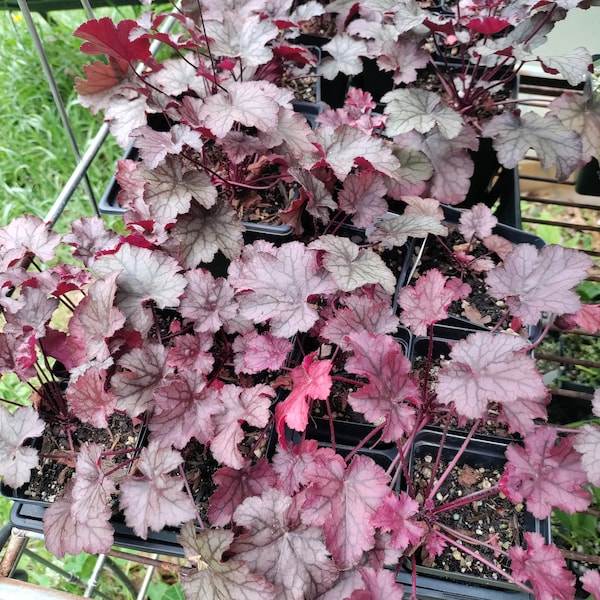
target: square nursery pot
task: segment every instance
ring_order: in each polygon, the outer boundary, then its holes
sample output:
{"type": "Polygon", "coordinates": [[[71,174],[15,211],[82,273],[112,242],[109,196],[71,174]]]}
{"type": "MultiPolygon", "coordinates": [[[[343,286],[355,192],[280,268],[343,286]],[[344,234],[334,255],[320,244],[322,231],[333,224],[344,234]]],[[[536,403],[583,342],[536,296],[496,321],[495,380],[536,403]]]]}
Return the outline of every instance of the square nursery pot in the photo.
{"type": "MultiPolygon", "coordinates": [[[[512,600],[530,599],[534,597],[508,582],[480,576],[476,567],[472,568],[478,575],[468,572],[469,568],[457,554],[460,544],[455,547],[449,546],[447,558],[443,555],[437,559],[446,562],[446,566],[433,567],[421,564],[417,566],[417,590],[419,598],[438,598],[512,600]],[[465,572],[460,571],[461,565],[465,572]]],[[[472,519],[476,515],[470,503],[468,511],[459,509],[447,516],[449,526],[469,530],[471,537],[480,536],[484,541],[492,528],[509,544],[512,538],[516,544],[522,543],[522,532],[537,532],[550,541],[550,519],[541,520],[522,510],[511,515],[508,509],[513,505],[499,497],[492,497],[490,501],[483,500],[477,509],[482,519],[472,519]],[[502,511],[496,511],[494,507],[500,507],[502,511]],[[496,517],[501,517],[497,524],[496,517]]],[[[486,479],[493,485],[499,477],[506,460],[504,454],[509,440],[491,436],[476,435],[472,438],[453,471],[439,491],[442,495],[448,494],[450,499],[463,493],[461,488],[465,486],[465,493],[487,487],[486,479]],[[458,473],[467,466],[475,470],[480,478],[472,487],[458,481],[458,473]]],[[[424,484],[432,477],[430,465],[434,462],[442,441],[442,431],[434,428],[426,428],[417,434],[409,456],[409,469],[412,478],[418,480],[420,471],[424,484]]],[[[464,434],[457,432],[449,432],[443,444],[441,462],[446,464],[455,457],[465,438],[464,434]]],[[[409,563],[398,574],[397,581],[410,586],[412,579],[409,563]]]]}
{"type": "MultiPolygon", "coordinates": [[[[398,283],[394,300],[394,307],[398,310],[398,295],[404,286],[411,284],[414,273],[422,263],[425,271],[431,268],[440,269],[444,275],[455,276],[456,274],[449,264],[447,253],[437,241],[436,236],[429,236],[424,241],[413,238],[407,242],[409,259],[405,261],[398,283]],[[419,252],[425,243],[424,253],[419,252]],[[443,272],[447,266],[449,272],[443,272]]],[[[448,311],[448,318],[441,321],[440,325],[472,330],[491,330],[498,316],[493,313],[500,312],[494,299],[487,296],[485,282],[478,278],[474,281],[466,281],[473,289],[472,298],[476,293],[482,304],[478,308],[484,318],[489,309],[490,323],[481,323],[471,320],[460,313],[460,306],[450,307],[448,311]]],[[[540,249],[545,246],[544,240],[538,236],[511,226],[498,223],[492,233],[502,236],[514,244],[526,243],[531,244],[540,249]]],[[[444,213],[444,222],[449,225],[449,234],[446,239],[456,238],[455,242],[460,242],[464,240],[455,228],[459,221],[462,210],[452,206],[442,205],[444,213]]],[[[528,338],[533,341],[538,337],[543,329],[542,323],[527,327],[528,338]]]]}

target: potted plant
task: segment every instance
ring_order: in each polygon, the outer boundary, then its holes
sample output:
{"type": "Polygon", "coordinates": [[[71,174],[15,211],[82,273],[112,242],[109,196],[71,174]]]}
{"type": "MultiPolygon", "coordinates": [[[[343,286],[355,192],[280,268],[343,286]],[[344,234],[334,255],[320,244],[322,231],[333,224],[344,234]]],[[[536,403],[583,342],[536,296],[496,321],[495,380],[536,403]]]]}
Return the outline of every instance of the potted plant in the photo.
{"type": "MultiPolygon", "coordinates": [[[[333,56],[324,60],[320,70],[326,79],[341,72],[353,77],[356,84],[373,93],[386,117],[385,133],[407,152],[423,154],[434,167],[429,173],[423,172],[419,189],[447,204],[471,205],[485,200],[491,207],[499,195],[488,191],[503,169],[514,170],[530,148],[534,149],[544,168],[556,167],[558,179],[563,181],[576,169],[598,153],[597,144],[587,132],[597,129],[598,105],[596,100],[584,100],[576,93],[566,92],[552,102],[546,115],[517,106],[517,100],[510,90],[524,64],[537,63],[547,72],[560,73],[572,87],[584,83],[592,58],[585,48],[577,48],[566,56],[550,57],[536,53],[555,23],[565,17],[569,8],[553,2],[533,4],[529,2],[416,2],[382,3],[366,1],[358,3],[332,2],[325,9],[339,12],[337,33],[323,48],[333,56]]],[[[503,204],[503,222],[515,225],[517,195],[503,204]]],[[[588,3],[583,2],[576,5],[587,9],[588,3]]]]}
{"type": "MultiPolygon", "coordinates": [[[[403,151],[381,133],[382,120],[369,93],[351,90],[344,108],[324,111],[314,132],[274,83],[239,77],[248,59],[238,47],[221,56],[225,43],[215,32],[227,19],[211,2],[173,16],[183,29],[166,34],[154,31],[165,15],[144,16],[139,22],[90,21],[78,30],[86,51],[106,53],[110,60],[87,69],[87,102],[91,87],[126,147],[130,128],[142,160],[119,165],[127,205],[122,236],[110,231],[99,218],[81,218],[64,237],[49,231],[39,219],[25,216],[0,230],[3,325],[0,334],[0,372],[14,373],[34,390],[29,407],[6,400],[0,414],[1,472],[5,488],[26,490],[39,465],[50,460],[67,467],[65,491],[44,510],[45,544],[55,554],[108,551],[118,522],[143,539],[152,531],[171,530],[189,562],[179,572],[188,598],[353,598],[417,596],[425,587],[418,562],[461,540],[468,556],[482,556],[499,579],[540,597],[572,597],[574,583],[558,550],[537,531],[521,531],[506,548],[489,539],[471,539],[441,517],[501,496],[543,521],[554,505],[570,513],[591,501],[585,486],[598,483],[596,453],[600,432],[595,424],[575,432],[545,424],[547,391],[530,355],[534,344],[514,331],[466,331],[451,347],[445,363],[433,366],[433,338],[452,301],[471,293],[460,277],[448,277],[432,267],[415,282],[396,293],[407,238],[447,234],[442,207],[432,198],[403,195],[403,151]],[[500,423],[509,435],[499,481],[460,499],[446,498],[440,490],[461,458],[469,454],[485,420],[500,423]],[[272,240],[248,236],[232,205],[243,190],[272,187],[294,180],[298,191],[278,213],[294,228],[293,238],[272,240]],[[433,463],[447,462],[437,480],[419,490],[411,466],[419,432],[435,429],[448,439],[463,436],[452,458],[432,456],[433,463]],[[124,416],[141,429],[141,437],[121,450],[109,442],[85,442],[72,434],[78,420],[102,430],[113,415],[124,416]],[[192,66],[194,85],[171,86],[173,56],[151,58],[150,39],[162,39],[177,53],[180,70],[192,66]],[[36,443],[47,421],[60,421],[71,436],[59,454],[36,443]],[[411,361],[413,335],[427,337],[425,363],[416,368],[411,361]],[[143,117],[133,129],[119,116],[138,106],[143,117]],[[73,248],[73,262],[55,261],[59,243],[73,248]],[[484,557],[483,547],[502,558],[497,564],[484,557]]],[[[555,312],[592,328],[597,320],[572,290],[585,276],[592,261],[572,249],[495,242],[498,259],[485,276],[490,292],[505,303],[505,322],[517,320],[527,327],[555,312]]],[[[267,12],[243,2],[238,15],[264,34],[265,57],[279,37],[267,12]]],[[[488,208],[474,207],[465,218],[483,239],[492,218],[488,208]]],[[[592,590],[597,574],[586,574],[585,584],[592,590]]]]}

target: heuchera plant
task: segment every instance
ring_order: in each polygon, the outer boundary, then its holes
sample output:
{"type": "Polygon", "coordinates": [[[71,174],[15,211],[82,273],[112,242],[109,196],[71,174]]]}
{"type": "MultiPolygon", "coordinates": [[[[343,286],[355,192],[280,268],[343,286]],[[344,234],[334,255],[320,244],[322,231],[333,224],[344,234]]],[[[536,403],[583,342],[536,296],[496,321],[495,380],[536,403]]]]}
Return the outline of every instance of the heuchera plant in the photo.
{"type": "MultiPolygon", "coordinates": [[[[0,471],[5,486],[25,489],[40,465],[52,460],[75,468],[63,492],[45,511],[45,543],[54,554],[109,551],[115,537],[110,517],[119,512],[138,537],[168,527],[179,528],[179,539],[190,565],[180,570],[186,598],[368,599],[403,596],[394,572],[409,563],[416,596],[418,558],[437,555],[460,539],[467,554],[478,558],[499,576],[542,598],[573,598],[575,583],[558,549],[536,532],[527,532],[510,548],[471,539],[441,523],[441,514],[501,494],[543,520],[555,506],[570,513],[584,509],[591,500],[586,485],[600,485],[600,427],[592,423],[574,431],[547,424],[548,391],[530,353],[537,341],[498,328],[464,334],[438,371],[428,351],[425,367],[415,368],[398,335],[402,326],[433,341],[434,327],[446,318],[451,302],[469,297],[469,286],[434,269],[395,293],[406,239],[448,233],[438,200],[404,193],[403,152],[381,133],[382,120],[369,93],[351,90],[345,108],[325,111],[315,132],[293,110],[290,95],[269,77],[285,60],[308,56],[302,48],[286,41],[319,5],[311,1],[294,11],[290,4],[257,2],[202,2],[172,14],[178,28],[167,33],[156,30],[166,15],[148,13],[135,22],[90,21],[77,30],[86,52],[105,54],[109,60],[91,65],[78,88],[85,103],[104,112],[122,146],[134,142],[142,160],[120,163],[121,200],[126,207],[124,236],[107,229],[100,218],[82,218],[62,237],[28,215],[0,229],[1,287],[0,373],[12,373],[32,388],[31,406],[4,399],[0,414],[0,471]],[[439,498],[439,489],[483,423],[501,423],[508,435],[507,463],[499,484],[452,502],[439,498]],[[248,239],[234,205],[247,190],[258,192],[294,180],[298,194],[279,211],[296,233],[284,242],[248,239]],[[433,425],[445,434],[458,426],[465,437],[456,459],[420,494],[413,483],[408,459],[417,433],[433,425]],[[116,416],[128,419],[141,436],[124,446],[80,439],[81,426],[103,432],[116,416]],[[48,454],[34,440],[58,427],[66,432],[66,448],[48,454]],[[382,466],[368,452],[382,442],[394,448],[394,459],[382,466]],[[358,421],[366,428],[348,449],[344,419],[358,421]],[[77,264],[55,264],[59,244],[71,245],[77,264]],[[175,52],[160,62],[149,53],[153,38],[175,52]],[[510,566],[502,567],[481,556],[481,548],[490,547],[510,566]],[[200,447],[203,461],[185,464],[191,446],[200,447]],[[324,437],[309,434],[319,418],[325,423],[324,437]],[[197,482],[210,488],[208,500],[197,497],[197,482]]],[[[514,245],[491,234],[497,219],[481,204],[464,213],[458,226],[467,239],[479,238],[497,259],[485,275],[490,294],[506,309],[503,323],[535,324],[561,314],[563,323],[599,330],[598,306],[582,306],[572,288],[585,278],[591,262],[584,254],[556,246],[514,245]]],[[[590,589],[597,577],[591,572],[582,583],[590,589]]],[[[600,392],[595,392],[594,411],[600,417],[600,392]]]]}
{"type": "Polygon", "coordinates": [[[385,131],[405,152],[424,158],[434,169],[428,174],[422,172],[415,193],[426,193],[448,204],[459,204],[467,194],[477,158],[483,139],[492,144],[499,164],[509,169],[515,168],[530,149],[534,149],[544,168],[555,167],[559,180],[566,179],[573,171],[599,152],[597,131],[600,121],[600,106],[597,99],[566,91],[547,105],[544,114],[523,108],[527,102],[518,104],[510,92],[521,70],[532,65],[548,73],[561,75],[573,86],[583,83],[590,69],[591,55],[582,46],[560,56],[546,56],[539,53],[548,33],[574,8],[588,8],[596,2],[540,2],[536,0],[460,0],[456,2],[435,2],[365,0],[360,2],[336,0],[325,7],[336,16],[337,34],[322,48],[330,55],[322,61],[321,72],[328,79],[341,72],[360,79],[365,90],[376,92],[386,118],[385,131]]]}

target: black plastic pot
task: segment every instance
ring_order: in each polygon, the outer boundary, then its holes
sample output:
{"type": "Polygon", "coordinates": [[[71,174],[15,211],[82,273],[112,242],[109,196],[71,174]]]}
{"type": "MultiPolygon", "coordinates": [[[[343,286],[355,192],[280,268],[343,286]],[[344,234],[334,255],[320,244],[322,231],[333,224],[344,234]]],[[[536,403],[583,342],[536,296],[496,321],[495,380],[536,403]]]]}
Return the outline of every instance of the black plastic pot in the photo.
{"type": "MultiPolygon", "coordinates": [[[[478,577],[421,566],[417,566],[417,588],[421,591],[418,598],[485,598],[503,600],[511,599],[518,600],[531,598],[530,594],[522,591],[511,583],[478,577]]],[[[475,435],[458,461],[458,467],[467,464],[475,468],[502,468],[506,461],[504,453],[509,441],[501,438],[475,435]]],[[[442,430],[427,428],[417,434],[409,458],[409,472],[413,472],[415,459],[429,454],[436,456],[442,442],[442,430]]],[[[442,450],[442,460],[449,462],[455,457],[465,439],[465,435],[458,432],[448,432],[442,450]]],[[[550,541],[550,519],[540,520],[527,513],[524,515],[523,531],[540,533],[546,540],[550,541]]],[[[412,574],[405,571],[398,574],[398,581],[409,585],[412,574]]]]}
{"type": "Polygon", "coordinates": [[[575,185],[575,190],[578,194],[587,195],[600,196],[600,165],[597,158],[593,158],[592,160],[581,168],[577,174],[575,185]]]}
{"type": "MultiPolygon", "coordinates": [[[[531,244],[540,249],[546,245],[544,240],[538,236],[514,227],[499,223],[493,228],[493,233],[501,236],[515,244],[526,243],[531,244]]],[[[465,318],[457,315],[450,315],[447,319],[441,321],[439,325],[472,330],[486,330],[490,328],[472,322],[465,318]]],[[[410,283],[408,279],[414,264],[414,260],[406,260],[398,281],[394,301],[394,308],[398,308],[397,298],[402,288],[410,283]]],[[[452,206],[442,205],[444,213],[444,221],[451,225],[456,225],[459,221],[462,209],[452,206]]],[[[415,257],[420,246],[428,241],[412,238],[407,243],[409,257],[415,257]]],[[[530,340],[535,340],[541,332],[542,324],[528,327],[530,340]]]]}

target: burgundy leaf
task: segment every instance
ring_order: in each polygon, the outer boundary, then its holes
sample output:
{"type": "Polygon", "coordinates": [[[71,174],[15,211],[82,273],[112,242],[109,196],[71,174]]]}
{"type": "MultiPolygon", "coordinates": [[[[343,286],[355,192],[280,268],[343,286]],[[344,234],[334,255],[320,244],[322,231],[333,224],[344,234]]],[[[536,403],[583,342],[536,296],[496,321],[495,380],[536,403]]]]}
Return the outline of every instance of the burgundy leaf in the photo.
{"type": "Polygon", "coordinates": [[[116,405],[116,398],[114,392],[106,389],[106,370],[91,366],[75,379],[69,382],[66,392],[66,397],[75,415],[81,420],[98,428],[108,428],[108,417],[114,413],[116,405]]]}
{"type": "Polygon", "coordinates": [[[5,484],[16,489],[30,480],[30,471],[38,465],[38,452],[34,447],[22,445],[26,439],[40,436],[44,429],[44,423],[38,416],[36,411],[31,407],[19,407],[12,413],[2,405],[0,405],[0,474],[5,484]]]}
{"type": "Polygon", "coordinates": [[[302,600],[315,597],[329,587],[337,579],[338,571],[330,557],[323,539],[323,530],[318,527],[301,524],[293,507],[293,500],[282,491],[271,489],[258,496],[246,499],[235,511],[234,520],[237,525],[245,527],[246,531],[233,542],[231,549],[254,571],[260,573],[274,586],[277,597],[286,600],[302,600]]]}
{"type": "Polygon", "coordinates": [[[277,405],[275,411],[276,426],[280,441],[285,440],[285,425],[298,431],[304,431],[308,423],[309,406],[309,400],[324,400],[328,398],[332,383],[330,372],[332,365],[331,360],[315,360],[315,354],[306,355],[301,365],[294,368],[291,373],[292,381],[292,390],[285,400],[277,405]]]}
{"type": "Polygon", "coordinates": [[[138,465],[141,476],[133,474],[127,476],[121,483],[120,506],[124,513],[126,522],[141,539],[146,539],[148,528],[160,532],[166,525],[177,526],[196,517],[196,510],[190,497],[182,490],[183,484],[182,477],[169,474],[180,466],[182,461],[181,454],[169,448],[160,448],[156,442],[150,442],[148,446],[142,449],[138,465]]]}
{"type": "Polygon", "coordinates": [[[529,581],[533,586],[535,597],[540,600],[567,600],[574,595],[575,576],[567,569],[565,561],[557,547],[551,544],[546,545],[543,536],[535,532],[525,532],[524,536],[527,544],[527,551],[518,546],[509,548],[509,555],[511,559],[512,576],[516,581],[523,582],[529,581]]]}
{"type": "Polygon", "coordinates": [[[339,569],[347,569],[357,564],[365,551],[373,547],[375,542],[374,529],[369,521],[378,509],[383,498],[387,494],[389,477],[373,460],[365,456],[356,456],[347,468],[343,458],[335,453],[326,466],[317,468],[315,462],[307,468],[311,483],[306,494],[306,500],[302,507],[302,520],[308,524],[323,526],[327,546],[339,569]]]}
{"type": "Polygon", "coordinates": [[[233,540],[234,535],[232,531],[223,529],[205,529],[197,533],[192,522],[184,524],[178,539],[184,550],[186,557],[198,567],[181,579],[181,584],[187,597],[208,600],[275,600],[274,588],[261,576],[251,572],[245,562],[232,559],[223,562],[223,554],[227,552],[233,540]]]}
{"type": "Polygon", "coordinates": [[[86,41],[81,46],[80,50],[87,54],[103,54],[132,63],[138,61],[146,61],[151,58],[149,38],[141,37],[134,40],[131,36],[132,32],[138,28],[138,23],[133,20],[123,19],[115,25],[109,17],[105,17],[98,20],[90,20],[84,23],[75,30],[74,35],[86,41]]]}
{"type": "Polygon", "coordinates": [[[79,521],[76,514],[72,510],[73,505],[72,488],[73,483],[69,481],[63,497],[57,499],[44,513],[44,532],[46,548],[55,556],[60,558],[67,554],[77,555],[83,552],[94,554],[100,554],[108,552],[114,543],[114,530],[109,521],[112,513],[107,506],[102,512],[87,516],[84,521],[79,521]]]}
{"type": "Polygon", "coordinates": [[[439,401],[445,404],[454,403],[458,413],[470,419],[484,417],[490,402],[514,406],[514,410],[526,411],[526,406],[518,407],[523,400],[534,402],[544,402],[547,394],[546,388],[532,358],[523,352],[528,343],[520,337],[502,333],[477,332],[456,343],[451,350],[451,361],[439,372],[437,392],[439,401]]]}
{"type": "Polygon", "coordinates": [[[494,16],[485,16],[483,17],[478,17],[470,19],[466,24],[466,27],[484,35],[493,35],[502,31],[511,25],[510,21],[494,16]]]}
{"type": "Polygon", "coordinates": [[[247,498],[260,495],[264,492],[277,487],[277,477],[271,465],[263,456],[254,464],[247,460],[242,469],[233,469],[229,467],[222,467],[213,474],[213,481],[218,487],[211,497],[208,515],[211,526],[226,526],[231,522],[235,509],[247,498]]]}
{"type": "Polygon", "coordinates": [[[528,511],[539,519],[548,518],[553,508],[558,508],[570,514],[587,509],[590,501],[590,494],[581,486],[588,481],[581,465],[581,458],[578,452],[573,450],[573,437],[562,438],[557,444],[557,432],[550,428],[538,427],[536,431],[526,437],[524,447],[512,444],[506,449],[507,466],[500,482],[502,491],[514,502],[526,501],[528,511]]]}
{"type": "Polygon", "coordinates": [[[382,438],[387,441],[397,440],[413,429],[415,422],[415,409],[404,401],[417,394],[418,388],[410,377],[411,363],[404,355],[400,344],[390,336],[363,332],[348,336],[355,354],[346,361],[346,369],[351,373],[367,377],[370,382],[350,394],[348,400],[355,410],[364,414],[367,420],[375,424],[386,418],[386,424],[382,438]]]}
{"type": "Polygon", "coordinates": [[[244,464],[244,459],[238,447],[244,436],[243,424],[247,423],[252,426],[262,428],[266,426],[271,416],[269,409],[271,400],[275,395],[273,388],[264,384],[258,384],[250,388],[241,388],[232,384],[226,384],[219,391],[219,396],[224,406],[224,411],[214,416],[216,434],[211,442],[211,451],[215,458],[227,466],[238,469],[242,468],[244,464]]]}
{"type": "Polygon", "coordinates": [[[526,325],[534,325],[539,321],[544,311],[560,314],[577,312],[581,305],[578,295],[571,289],[586,278],[588,269],[592,266],[592,261],[585,253],[555,245],[544,246],[540,251],[530,244],[518,244],[510,254],[505,257],[503,265],[489,272],[486,279],[491,295],[496,298],[506,298],[512,314],[521,318],[526,325]]]}

